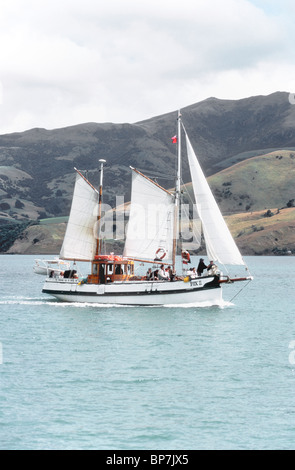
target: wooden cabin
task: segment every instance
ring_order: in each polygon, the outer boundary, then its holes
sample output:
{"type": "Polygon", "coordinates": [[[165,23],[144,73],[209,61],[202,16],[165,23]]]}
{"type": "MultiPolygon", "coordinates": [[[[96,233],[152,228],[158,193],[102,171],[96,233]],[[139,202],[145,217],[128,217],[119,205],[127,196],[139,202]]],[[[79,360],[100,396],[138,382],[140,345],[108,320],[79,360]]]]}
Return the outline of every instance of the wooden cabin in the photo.
{"type": "Polygon", "coordinates": [[[104,284],[111,283],[117,281],[127,281],[134,277],[134,261],[119,256],[109,255],[97,255],[92,262],[92,271],[89,276],[88,274],[87,283],[94,284],[104,284]]]}

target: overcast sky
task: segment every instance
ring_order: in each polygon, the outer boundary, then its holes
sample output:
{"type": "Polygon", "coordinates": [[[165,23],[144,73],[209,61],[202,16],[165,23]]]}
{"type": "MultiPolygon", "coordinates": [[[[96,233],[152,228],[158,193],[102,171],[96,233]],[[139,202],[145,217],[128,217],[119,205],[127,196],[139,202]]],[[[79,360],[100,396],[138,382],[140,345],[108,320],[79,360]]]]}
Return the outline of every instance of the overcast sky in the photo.
{"type": "Polygon", "coordinates": [[[295,92],[295,0],[54,0],[0,0],[0,134],[40,127],[49,129],[87,122],[136,122],[192,104],[212,96],[219,98],[236,99],[279,91],[295,92]]]}

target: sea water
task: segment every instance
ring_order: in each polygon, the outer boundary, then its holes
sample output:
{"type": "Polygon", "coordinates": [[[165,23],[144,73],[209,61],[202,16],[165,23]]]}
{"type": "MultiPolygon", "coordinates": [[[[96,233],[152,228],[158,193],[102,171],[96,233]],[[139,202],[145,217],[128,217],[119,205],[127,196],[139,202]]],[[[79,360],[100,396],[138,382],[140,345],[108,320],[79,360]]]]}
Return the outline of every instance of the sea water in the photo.
{"type": "Polygon", "coordinates": [[[162,307],[122,307],[61,303],[41,293],[44,278],[33,273],[34,256],[4,256],[0,257],[0,449],[116,449],[127,450],[188,449],[295,449],[295,302],[294,283],[295,257],[250,257],[246,259],[254,279],[231,303],[231,286],[224,286],[224,307],[162,307]]]}

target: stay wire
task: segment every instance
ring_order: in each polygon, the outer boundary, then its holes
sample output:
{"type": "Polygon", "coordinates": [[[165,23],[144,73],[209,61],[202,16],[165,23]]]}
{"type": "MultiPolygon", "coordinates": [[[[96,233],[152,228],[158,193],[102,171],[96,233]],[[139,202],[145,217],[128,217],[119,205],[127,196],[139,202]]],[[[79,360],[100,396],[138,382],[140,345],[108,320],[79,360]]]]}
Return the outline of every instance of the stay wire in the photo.
{"type": "Polygon", "coordinates": [[[246,288],[251,281],[250,279],[248,282],[248,283],[243,286],[235,295],[230,301],[230,303],[246,288]]]}

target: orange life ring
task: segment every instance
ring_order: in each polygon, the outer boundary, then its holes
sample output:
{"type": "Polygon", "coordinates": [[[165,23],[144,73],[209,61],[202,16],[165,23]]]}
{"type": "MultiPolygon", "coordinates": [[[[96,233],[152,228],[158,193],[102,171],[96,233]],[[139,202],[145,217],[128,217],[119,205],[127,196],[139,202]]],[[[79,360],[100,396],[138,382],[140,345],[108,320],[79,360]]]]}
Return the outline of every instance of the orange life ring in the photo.
{"type": "Polygon", "coordinates": [[[156,255],[155,259],[161,260],[164,259],[167,253],[165,249],[164,248],[160,248],[156,251],[156,255]],[[159,257],[159,253],[163,253],[160,255],[159,257]]]}

